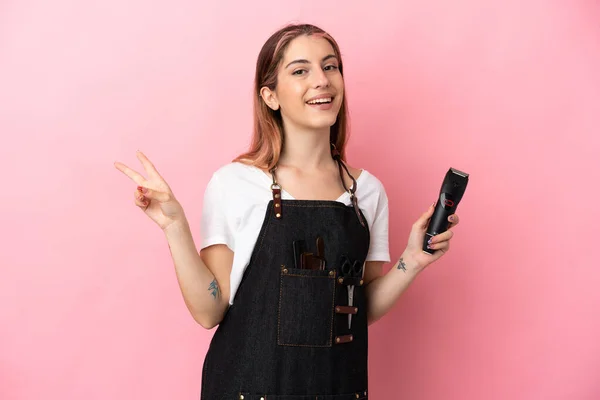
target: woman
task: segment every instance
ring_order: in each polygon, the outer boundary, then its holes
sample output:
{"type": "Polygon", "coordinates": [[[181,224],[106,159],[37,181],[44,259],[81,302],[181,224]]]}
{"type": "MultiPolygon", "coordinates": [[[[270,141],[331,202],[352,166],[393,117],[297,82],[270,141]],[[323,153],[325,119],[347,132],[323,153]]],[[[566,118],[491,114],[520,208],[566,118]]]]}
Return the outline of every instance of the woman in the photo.
{"type": "MultiPolygon", "coordinates": [[[[115,166],[138,183],[134,202],[165,232],[174,262],[179,284],[187,306],[195,320],[208,330],[218,325],[204,361],[201,399],[367,399],[367,327],[386,313],[418,274],[447,251],[453,233],[449,230],[433,238],[431,248],[438,250],[432,256],[420,250],[433,205],[412,226],[408,244],[400,259],[387,274],[382,275],[382,265],[390,260],[388,245],[388,206],[386,193],[380,181],[365,170],[348,167],[345,162],[347,108],[345,99],[342,61],[338,46],[331,36],[313,25],[290,25],[273,34],[262,47],[256,66],[254,107],[255,128],[251,149],[214,173],[206,189],[202,222],[202,251],[198,254],[183,210],[165,181],[146,157],[138,151],[138,156],[148,175],[147,179],[120,163],[115,166]]],[[[454,214],[450,228],[459,222],[454,214]]]]}

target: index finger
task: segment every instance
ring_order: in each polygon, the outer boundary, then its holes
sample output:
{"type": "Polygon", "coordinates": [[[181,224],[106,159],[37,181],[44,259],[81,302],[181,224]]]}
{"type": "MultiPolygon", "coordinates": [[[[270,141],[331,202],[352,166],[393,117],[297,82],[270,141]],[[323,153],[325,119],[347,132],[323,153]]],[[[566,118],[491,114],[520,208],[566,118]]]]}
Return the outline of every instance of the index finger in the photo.
{"type": "Polygon", "coordinates": [[[449,227],[450,228],[456,226],[459,222],[459,218],[457,214],[452,214],[453,220],[451,221],[449,220],[451,223],[449,227]]]}
{"type": "Polygon", "coordinates": [[[116,168],[122,172],[135,182],[136,184],[141,185],[147,180],[144,176],[133,170],[124,164],[120,162],[115,162],[114,164],[116,168]]]}

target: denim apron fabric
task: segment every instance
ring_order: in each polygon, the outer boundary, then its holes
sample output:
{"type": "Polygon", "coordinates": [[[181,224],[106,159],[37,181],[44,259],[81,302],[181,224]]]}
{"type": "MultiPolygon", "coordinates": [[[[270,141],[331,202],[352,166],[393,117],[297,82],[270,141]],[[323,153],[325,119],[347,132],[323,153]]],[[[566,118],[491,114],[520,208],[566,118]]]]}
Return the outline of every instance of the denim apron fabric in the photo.
{"type": "MultiPolygon", "coordinates": [[[[362,277],[348,277],[341,272],[341,260],[364,264],[369,248],[370,236],[368,227],[354,197],[356,180],[350,193],[354,206],[327,200],[282,200],[274,178],[273,198],[269,203],[256,244],[234,300],[214,334],[204,361],[202,377],[201,400],[346,400],[367,399],[367,359],[368,337],[365,290],[362,277]],[[322,238],[324,246],[325,269],[303,269],[294,264],[293,242],[300,239],[305,241],[309,250],[316,253],[316,237],[322,238]],[[354,285],[353,307],[348,307],[348,285],[354,285]],[[351,328],[348,319],[348,314],[352,314],[351,328]]],[[[342,171],[342,160],[334,153],[342,171]]]]}

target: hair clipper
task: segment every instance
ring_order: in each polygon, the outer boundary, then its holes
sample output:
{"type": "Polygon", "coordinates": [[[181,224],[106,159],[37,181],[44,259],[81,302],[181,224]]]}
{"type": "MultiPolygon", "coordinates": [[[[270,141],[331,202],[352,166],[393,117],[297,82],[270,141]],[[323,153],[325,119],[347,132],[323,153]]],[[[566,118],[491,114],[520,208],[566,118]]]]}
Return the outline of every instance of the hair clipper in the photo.
{"type": "Polygon", "coordinates": [[[446,231],[450,224],[448,217],[456,212],[457,207],[462,198],[467,186],[469,174],[453,168],[449,168],[441,187],[439,198],[432,216],[430,220],[424,240],[422,250],[428,254],[433,254],[435,250],[427,248],[428,240],[433,236],[437,235],[446,231]]]}

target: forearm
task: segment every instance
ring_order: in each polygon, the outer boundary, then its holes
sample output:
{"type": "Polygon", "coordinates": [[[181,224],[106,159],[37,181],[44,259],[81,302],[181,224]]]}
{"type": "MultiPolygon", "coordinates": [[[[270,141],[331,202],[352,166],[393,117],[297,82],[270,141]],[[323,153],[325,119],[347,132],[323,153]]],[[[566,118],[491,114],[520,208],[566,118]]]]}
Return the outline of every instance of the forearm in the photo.
{"type": "Polygon", "coordinates": [[[400,296],[410,285],[419,273],[414,262],[408,258],[403,254],[397,263],[385,274],[371,281],[366,287],[367,305],[367,317],[369,325],[375,322],[388,312],[393,306],[400,296]]]}
{"type": "Polygon", "coordinates": [[[221,298],[221,291],[213,274],[200,257],[192,236],[188,221],[186,220],[180,223],[174,223],[164,230],[172,257],[178,282],[186,305],[195,320],[204,327],[210,329],[220,321],[228,303],[221,298]]]}

